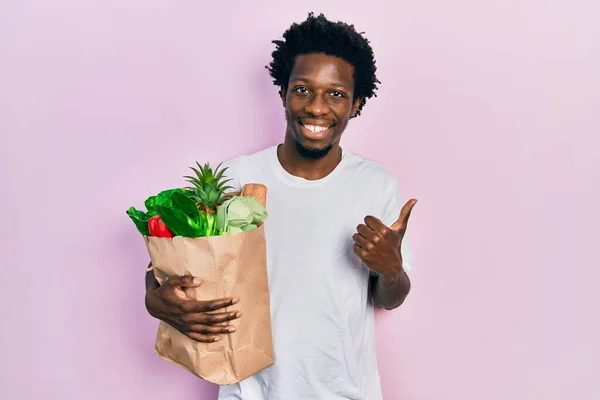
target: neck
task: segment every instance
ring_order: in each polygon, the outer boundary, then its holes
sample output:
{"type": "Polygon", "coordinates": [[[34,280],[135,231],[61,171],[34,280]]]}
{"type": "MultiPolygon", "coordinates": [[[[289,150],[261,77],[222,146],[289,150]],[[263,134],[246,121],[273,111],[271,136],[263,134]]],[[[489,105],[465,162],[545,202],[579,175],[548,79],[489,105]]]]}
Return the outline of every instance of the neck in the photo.
{"type": "Polygon", "coordinates": [[[328,153],[323,157],[319,159],[308,159],[303,157],[298,153],[294,139],[286,135],[284,142],[278,146],[277,153],[279,161],[284,169],[292,175],[309,180],[316,180],[321,179],[330,174],[337,166],[341,160],[341,149],[337,141],[328,153]]]}

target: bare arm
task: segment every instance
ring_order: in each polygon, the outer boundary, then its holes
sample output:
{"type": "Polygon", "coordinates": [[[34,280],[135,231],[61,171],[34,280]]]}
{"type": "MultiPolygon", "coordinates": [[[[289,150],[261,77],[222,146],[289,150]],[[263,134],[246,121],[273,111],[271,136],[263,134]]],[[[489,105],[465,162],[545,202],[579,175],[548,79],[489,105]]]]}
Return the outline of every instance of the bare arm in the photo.
{"type": "Polygon", "coordinates": [[[371,276],[370,285],[370,291],[375,304],[389,310],[396,308],[404,302],[411,288],[411,282],[403,267],[402,248],[402,243],[411,211],[416,203],[416,199],[412,199],[403,206],[397,221],[389,228],[378,219],[372,216],[365,217],[365,223],[358,226],[357,231],[353,236],[355,253],[369,269],[378,273],[376,277],[371,276]]]}
{"type": "Polygon", "coordinates": [[[205,342],[213,342],[221,339],[221,335],[235,332],[235,327],[228,324],[223,324],[241,317],[241,313],[234,311],[217,313],[213,312],[237,304],[238,299],[226,298],[207,301],[197,301],[188,299],[185,293],[185,288],[200,287],[201,281],[191,276],[171,276],[161,286],[155,278],[154,273],[151,269],[146,273],[145,280],[146,291],[145,298],[146,308],[150,315],[168,324],[194,340],[205,342]]]}
{"type": "Polygon", "coordinates": [[[384,276],[371,277],[371,295],[376,306],[391,310],[400,306],[405,300],[411,288],[411,281],[407,274],[403,271],[395,281],[390,280],[384,276]]]}

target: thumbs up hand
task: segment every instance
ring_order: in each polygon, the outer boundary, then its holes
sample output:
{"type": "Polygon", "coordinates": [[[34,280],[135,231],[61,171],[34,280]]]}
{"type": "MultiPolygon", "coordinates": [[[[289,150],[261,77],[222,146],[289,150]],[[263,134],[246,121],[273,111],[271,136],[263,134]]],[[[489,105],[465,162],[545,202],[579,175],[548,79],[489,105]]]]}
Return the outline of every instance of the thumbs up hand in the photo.
{"type": "Polygon", "coordinates": [[[403,272],[402,261],[401,246],[412,210],[417,201],[416,199],[411,199],[402,208],[399,218],[389,228],[378,219],[372,216],[367,216],[364,220],[365,224],[358,225],[357,231],[353,236],[354,244],[353,248],[355,253],[368,268],[384,276],[391,281],[395,281],[403,272]]]}

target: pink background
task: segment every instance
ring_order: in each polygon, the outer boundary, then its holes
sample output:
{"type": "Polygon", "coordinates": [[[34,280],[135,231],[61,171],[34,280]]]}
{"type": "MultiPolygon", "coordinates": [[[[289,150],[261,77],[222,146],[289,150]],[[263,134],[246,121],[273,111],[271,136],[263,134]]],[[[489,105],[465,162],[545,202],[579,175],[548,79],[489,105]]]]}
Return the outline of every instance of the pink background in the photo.
{"type": "Polygon", "coordinates": [[[600,146],[600,7],[598,1],[441,1],[387,3],[383,1],[245,2],[82,0],[29,1],[13,0],[0,5],[0,104],[2,211],[2,288],[0,292],[0,398],[10,400],[43,398],[48,400],[101,399],[191,400],[215,398],[215,388],[154,356],[152,349],[157,322],[146,314],[143,303],[146,248],[124,211],[160,189],[178,184],[194,160],[216,162],[279,142],[284,131],[282,108],[264,66],[269,62],[272,43],[294,21],[303,20],[310,9],[351,23],[367,33],[375,49],[382,83],[379,95],[350,126],[343,144],[394,169],[408,195],[420,199],[410,222],[415,256],[414,290],[403,307],[391,313],[378,313],[378,344],[385,399],[409,400],[600,399],[598,263],[600,146]]]}

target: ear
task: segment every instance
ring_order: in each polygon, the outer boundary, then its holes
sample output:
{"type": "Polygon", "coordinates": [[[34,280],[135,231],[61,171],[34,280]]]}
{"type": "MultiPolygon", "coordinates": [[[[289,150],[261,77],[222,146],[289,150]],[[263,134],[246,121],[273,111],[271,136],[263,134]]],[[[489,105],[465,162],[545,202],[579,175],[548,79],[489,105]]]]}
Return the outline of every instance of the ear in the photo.
{"type": "Polygon", "coordinates": [[[286,106],[286,101],[287,89],[282,87],[281,87],[279,92],[282,102],[284,109],[286,106]]]}
{"type": "Polygon", "coordinates": [[[351,112],[351,116],[352,118],[356,117],[356,115],[358,111],[358,109],[364,98],[360,97],[356,99],[355,99],[352,106],[351,112]]]}

